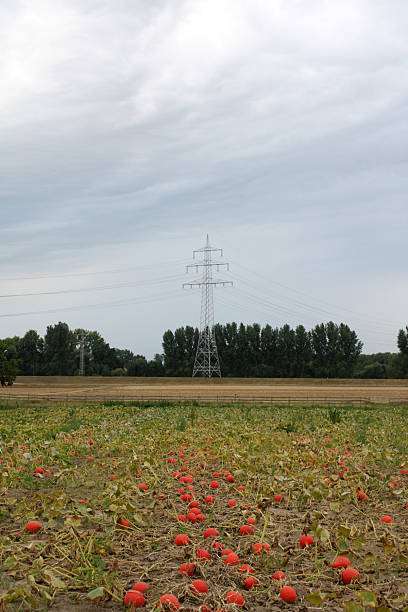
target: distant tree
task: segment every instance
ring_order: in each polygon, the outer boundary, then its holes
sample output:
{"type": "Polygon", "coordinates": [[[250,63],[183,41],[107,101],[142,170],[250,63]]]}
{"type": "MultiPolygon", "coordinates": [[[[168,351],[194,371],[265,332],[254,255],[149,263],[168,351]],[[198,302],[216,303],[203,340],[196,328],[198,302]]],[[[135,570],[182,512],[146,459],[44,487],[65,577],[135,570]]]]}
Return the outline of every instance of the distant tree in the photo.
{"type": "Polygon", "coordinates": [[[19,363],[18,359],[10,355],[6,344],[3,340],[0,343],[0,383],[1,387],[12,386],[15,380],[18,373],[18,369],[19,363]]]}
{"type": "MultiPolygon", "coordinates": [[[[111,371],[121,367],[126,367],[121,358],[120,352],[116,349],[110,347],[109,345],[97,331],[93,331],[81,329],[76,329],[73,334],[75,341],[75,346],[79,347],[82,337],[84,344],[84,358],[85,374],[89,376],[107,376],[111,375],[111,371]]],[[[75,373],[79,373],[79,350],[76,350],[76,358],[75,373]]]]}
{"type": "Polygon", "coordinates": [[[352,377],[363,345],[359,340],[356,333],[346,325],[342,323],[338,325],[330,321],[326,324],[316,325],[311,332],[311,340],[313,355],[312,359],[313,375],[316,377],[352,377]]]}
{"type": "Polygon", "coordinates": [[[222,374],[224,377],[235,376],[240,358],[238,350],[238,344],[237,337],[238,333],[237,324],[234,322],[225,325],[217,324],[215,326],[215,335],[222,374]]]}
{"type": "Polygon", "coordinates": [[[358,361],[360,355],[364,344],[359,340],[355,331],[350,329],[346,324],[341,323],[339,327],[340,343],[340,365],[337,376],[344,378],[351,378],[354,374],[358,361]]]}
{"type": "Polygon", "coordinates": [[[389,353],[363,354],[359,355],[356,364],[354,372],[354,378],[389,378],[389,367],[394,354],[387,352],[389,353]]]}
{"type": "Polygon", "coordinates": [[[127,376],[147,376],[147,361],[144,355],[136,355],[128,365],[127,370],[127,376]]]}
{"type": "Polygon", "coordinates": [[[199,330],[190,326],[186,326],[184,329],[185,336],[184,347],[184,371],[183,376],[188,377],[192,375],[197,348],[199,336],[199,330]]]}
{"type": "Polygon", "coordinates": [[[250,356],[248,340],[247,335],[247,330],[244,324],[242,322],[238,328],[236,342],[237,353],[237,357],[235,363],[235,371],[234,376],[241,377],[249,376],[248,369],[250,362],[250,356]]]}
{"type": "Polygon", "coordinates": [[[386,372],[384,364],[378,362],[374,362],[363,367],[360,371],[358,377],[364,379],[381,379],[386,378],[386,372]]]}
{"type": "Polygon", "coordinates": [[[155,354],[154,359],[147,362],[146,376],[155,377],[160,377],[165,375],[164,363],[164,359],[163,355],[159,354],[155,354]]]}
{"type": "Polygon", "coordinates": [[[310,371],[310,364],[312,356],[312,350],[311,346],[310,335],[306,330],[303,325],[297,325],[295,332],[295,356],[294,375],[297,377],[305,377],[310,371]]]}
{"type": "Polygon", "coordinates": [[[20,340],[18,344],[18,353],[21,361],[20,366],[20,375],[30,375],[34,376],[40,373],[43,361],[44,345],[44,341],[35,330],[29,330],[20,340]]]}
{"type": "Polygon", "coordinates": [[[17,336],[12,337],[6,337],[1,341],[5,351],[7,351],[8,360],[13,359],[20,359],[19,350],[19,345],[21,338],[17,336]]]}
{"type": "Polygon", "coordinates": [[[295,332],[287,323],[281,328],[279,329],[278,340],[278,345],[279,363],[278,367],[279,377],[291,377],[295,375],[296,349],[296,337],[295,332]]]}
{"type": "Polygon", "coordinates": [[[408,326],[404,329],[406,330],[401,329],[399,330],[397,338],[397,344],[400,351],[402,355],[404,355],[408,357],[408,326]]]}
{"type": "MultiPolygon", "coordinates": [[[[337,325],[332,322],[319,324],[309,333],[301,324],[294,330],[287,324],[279,328],[273,328],[268,324],[262,329],[258,323],[247,325],[234,323],[218,324],[214,326],[216,340],[222,373],[223,377],[284,377],[307,376],[325,377],[352,376],[363,345],[358,339],[356,333],[344,324],[337,325]]],[[[198,330],[187,327],[177,329],[174,333],[169,329],[163,336],[163,359],[165,376],[191,376],[198,338],[198,330]]]]}
{"type": "Polygon", "coordinates": [[[175,376],[177,364],[174,335],[171,330],[167,330],[163,335],[162,345],[164,357],[164,367],[166,376],[175,376]]]}
{"type": "Polygon", "coordinates": [[[124,376],[125,374],[123,368],[116,368],[111,371],[110,375],[116,377],[120,376],[124,376]]]}
{"type": "Polygon", "coordinates": [[[248,348],[248,359],[247,363],[248,373],[247,375],[252,376],[257,376],[258,368],[261,362],[261,328],[258,323],[254,323],[246,327],[246,332],[248,348]]]}
{"type": "Polygon", "coordinates": [[[177,328],[174,333],[169,330],[164,333],[162,342],[164,362],[164,371],[166,376],[191,376],[193,368],[198,339],[198,330],[189,326],[177,328]]]}
{"type": "Polygon", "coordinates": [[[134,353],[131,351],[127,349],[118,349],[116,348],[114,349],[117,360],[121,363],[121,367],[126,371],[128,369],[129,365],[135,357],[134,353]]]}
{"type": "Polygon", "coordinates": [[[66,323],[60,322],[58,324],[48,326],[44,339],[44,349],[45,371],[47,375],[71,376],[75,374],[77,369],[76,364],[77,360],[76,341],[74,334],[70,330],[66,323]]]}
{"type": "Polygon", "coordinates": [[[404,329],[400,329],[398,333],[397,340],[397,345],[399,349],[399,353],[393,356],[391,360],[387,369],[388,371],[388,376],[391,378],[408,378],[408,326],[404,329]]]}
{"type": "Polygon", "coordinates": [[[312,360],[313,376],[323,378],[328,377],[327,357],[328,353],[328,343],[325,325],[322,323],[313,328],[311,332],[311,342],[313,358],[312,360]]]}
{"type": "Polygon", "coordinates": [[[258,369],[258,375],[265,377],[277,377],[279,368],[279,328],[272,328],[268,323],[261,331],[260,347],[261,359],[261,363],[258,369]]]}

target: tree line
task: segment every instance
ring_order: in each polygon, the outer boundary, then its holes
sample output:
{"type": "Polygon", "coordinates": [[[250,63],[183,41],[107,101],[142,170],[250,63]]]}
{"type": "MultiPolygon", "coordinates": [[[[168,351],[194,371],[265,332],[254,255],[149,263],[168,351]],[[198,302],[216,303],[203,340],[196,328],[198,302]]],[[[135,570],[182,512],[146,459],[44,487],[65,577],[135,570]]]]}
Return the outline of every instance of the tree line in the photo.
{"type": "MultiPolygon", "coordinates": [[[[217,324],[214,329],[222,373],[226,377],[271,377],[276,378],[285,377],[352,377],[363,345],[356,333],[343,323],[339,325],[332,322],[321,323],[308,332],[302,324],[293,329],[287,324],[279,328],[268,325],[262,327],[258,324],[246,325],[233,322],[223,325],[217,324]]],[[[164,368],[167,376],[186,376],[191,375],[199,333],[197,329],[188,326],[176,329],[174,333],[170,330],[166,331],[163,337],[164,368]]]]}
{"type": "MultiPolygon", "coordinates": [[[[344,323],[336,324],[330,321],[306,330],[302,324],[293,329],[287,324],[280,327],[238,324],[234,322],[223,325],[217,324],[214,329],[223,377],[261,377],[374,378],[408,378],[408,327],[399,331],[397,341],[399,353],[379,353],[365,356],[361,353],[363,345],[356,333],[344,323]]],[[[97,331],[81,329],[70,330],[66,322],[48,326],[43,338],[34,330],[30,330],[22,337],[14,336],[0,340],[0,382],[2,386],[12,384],[17,374],[24,375],[74,376],[80,374],[80,347],[82,342],[85,374],[89,376],[191,376],[199,337],[199,329],[190,326],[180,327],[174,331],[168,330],[163,334],[162,352],[150,360],[127,349],[112,348],[97,331]]]]}
{"type": "Polygon", "coordinates": [[[22,337],[15,336],[0,340],[0,376],[2,385],[9,384],[14,379],[16,374],[34,376],[74,376],[80,374],[80,348],[83,343],[84,359],[84,370],[86,375],[91,376],[131,375],[156,376],[164,374],[162,370],[157,371],[157,362],[161,367],[161,356],[149,362],[141,355],[135,355],[131,350],[112,348],[97,331],[92,331],[79,328],[72,331],[66,323],[60,322],[57,324],[48,326],[44,337],[40,336],[36,330],[30,330],[22,337]]]}
{"type": "MultiPolygon", "coordinates": [[[[390,353],[362,354],[363,343],[358,339],[356,332],[343,323],[338,325],[331,322],[318,324],[308,332],[301,324],[293,329],[287,324],[279,328],[268,325],[262,327],[256,323],[249,325],[230,323],[223,325],[216,324],[214,329],[222,373],[226,377],[277,377],[352,378],[372,379],[389,378],[408,378],[408,327],[404,330],[399,330],[397,341],[399,353],[390,353]]],[[[163,334],[163,363],[166,376],[191,376],[199,334],[198,329],[187,326],[176,329],[173,333],[170,329],[163,334]]]]}

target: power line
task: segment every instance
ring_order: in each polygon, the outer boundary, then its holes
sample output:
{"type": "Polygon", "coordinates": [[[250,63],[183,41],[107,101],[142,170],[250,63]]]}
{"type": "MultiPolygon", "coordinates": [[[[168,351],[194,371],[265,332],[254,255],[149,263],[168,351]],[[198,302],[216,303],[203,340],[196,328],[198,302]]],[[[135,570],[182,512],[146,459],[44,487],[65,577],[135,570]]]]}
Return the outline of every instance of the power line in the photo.
{"type": "Polygon", "coordinates": [[[102,308],[114,306],[119,306],[131,304],[141,304],[164,299],[168,299],[174,297],[180,298],[180,294],[178,290],[171,292],[167,292],[144,298],[137,298],[105,302],[93,304],[89,304],[51,309],[13,313],[0,314],[0,318],[7,318],[29,316],[62,312],[75,311],[79,311],[91,308],[102,308]]]}
{"type": "MultiPolygon", "coordinates": [[[[226,297],[224,294],[223,296],[217,295],[216,302],[225,306],[231,309],[231,307],[240,311],[248,313],[252,315],[254,311],[260,313],[267,321],[270,316],[270,312],[267,308],[263,308],[258,305],[254,306],[253,301],[250,307],[235,300],[232,300],[230,296],[226,297]]],[[[391,344],[395,344],[395,340],[388,339],[388,336],[383,336],[383,340],[378,340],[378,333],[376,333],[376,342],[378,345],[385,346],[389,347],[391,344]]],[[[278,323],[283,324],[288,323],[287,318],[284,318],[281,313],[278,313],[279,317],[278,319],[278,323]]],[[[309,316],[308,318],[312,320],[309,316]]]]}
{"type": "MultiPolygon", "coordinates": [[[[300,316],[298,311],[289,309],[269,302],[269,300],[241,290],[237,290],[247,298],[253,301],[257,301],[258,303],[278,312],[282,312],[290,315],[296,317],[305,317],[311,320],[315,320],[315,318],[300,312],[300,316]]],[[[364,326],[365,329],[374,333],[377,335],[382,335],[384,338],[384,333],[388,339],[388,334],[392,332],[389,330],[380,330],[370,325],[365,323],[364,326]]]]}
{"type": "Polygon", "coordinates": [[[180,260],[167,261],[162,263],[143,265],[145,266],[137,266],[126,268],[120,268],[107,270],[88,272],[77,272],[56,274],[14,277],[8,277],[0,278],[0,282],[28,280],[53,279],[58,278],[89,276],[109,274],[114,274],[126,272],[132,272],[138,270],[145,270],[157,267],[170,266],[178,266],[181,264],[186,263],[186,259],[178,259],[180,260]]]}
{"type": "Polygon", "coordinates": [[[146,285],[147,286],[155,284],[177,280],[181,280],[184,275],[176,275],[143,281],[139,281],[92,287],[88,287],[69,289],[48,291],[19,293],[11,294],[0,294],[0,298],[5,298],[28,297],[50,295],[60,295],[64,294],[77,293],[108,290],[112,289],[133,287],[146,285]]]}
{"type": "MultiPolygon", "coordinates": [[[[298,290],[294,288],[278,282],[269,278],[235,262],[234,263],[237,267],[247,271],[249,273],[258,277],[265,283],[272,284],[291,292],[295,293],[327,306],[333,307],[338,312],[344,311],[345,313],[352,314],[364,321],[370,320],[373,324],[391,328],[393,325],[381,319],[341,306],[331,303],[298,290]]],[[[331,316],[333,316],[333,312],[311,304],[297,300],[294,301],[298,304],[313,310],[319,310],[331,316]]],[[[293,298],[284,298],[292,302],[294,302],[293,298]]],[[[334,316],[338,317],[338,314],[334,315],[334,316]]],[[[270,289],[268,286],[268,292],[270,289]]]]}

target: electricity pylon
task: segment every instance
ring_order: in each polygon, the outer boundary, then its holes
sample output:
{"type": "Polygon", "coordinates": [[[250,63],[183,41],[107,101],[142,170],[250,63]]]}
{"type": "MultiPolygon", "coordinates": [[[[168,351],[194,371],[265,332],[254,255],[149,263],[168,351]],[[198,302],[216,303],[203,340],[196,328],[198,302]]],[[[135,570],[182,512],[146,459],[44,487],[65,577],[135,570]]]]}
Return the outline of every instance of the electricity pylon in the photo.
{"type": "Polygon", "coordinates": [[[84,334],[82,331],[80,338],[80,373],[79,371],[80,376],[84,376],[85,374],[85,364],[84,347],[84,343],[85,337],[84,339],[84,334]]]}
{"type": "Polygon", "coordinates": [[[214,248],[210,246],[208,234],[207,235],[206,246],[200,249],[193,251],[193,260],[197,254],[204,256],[200,263],[187,265],[186,272],[193,268],[198,272],[202,267],[202,279],[196,282],[184,283],[183,287],[195,288],[200,286],[202,290],[201,306],[200,329],[199,338],[192,376],[199,375],[210,378],[214,375],[221,377],[221,373],[219,360],[215,337],[214,326],[213,288],[217,286],[226,286],[234,284],[230,281],[218,280],[213,280],[212,275],[212,267],[216,266],[218,272],[221,266],[225,266],[229,271],[229,264],[227,263],[212,261],[211,257],[213,252],[219,252],[223,256],[223,250],[214,248]]]}

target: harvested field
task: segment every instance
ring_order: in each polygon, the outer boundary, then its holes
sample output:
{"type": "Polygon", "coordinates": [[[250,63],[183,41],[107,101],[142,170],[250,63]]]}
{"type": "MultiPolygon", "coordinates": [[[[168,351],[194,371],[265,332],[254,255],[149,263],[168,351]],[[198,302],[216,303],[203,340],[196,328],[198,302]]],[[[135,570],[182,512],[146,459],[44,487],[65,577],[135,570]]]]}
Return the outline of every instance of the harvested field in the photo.
{"type": "Polygon", "coordinates": [[[374,402],[384,403],[408,400],[408,380],[374,380],[364,381],[353,379],[222,379],[139,378],[73,377],[18,377],[13,387],[0,390],[0,398],[43,399],[62,398],[66,401],[116,400],[120,401],[143,400],[215,401],[260,402],[264,401],[289,403],[294,402],[308,403],[335,402],[355,403],[374,402]]]}
{"type": "Polygon", "coordinates": [[[54,610],[58,612],[124,610],[123,599],[137,581],[147,583],[142,610],[172,609],[159,605],[162,596],[171,595],[183,611],[265,611],[321,609],[350,612],[408,610],[408,459],[407,408],[346,408],[238,406],[77,406],[65,408],[60,404],[46,407],[2,408],[0,426],[1,449],[0,528],[0,610],[54,610]],[[346,585],[344,568],[331,567],[339,555],[358,572],[358,579],[346,585]],[[295,589],[296,603],[286,604],[281,596],[284,585],[295,589]],[[207,591],[199,595],[191,589],[194,580],[204,581],[207,591]],[[244,601],[243,607],[228,602],[231,591],[244,601]],[[179,571],[182,563],[193,564],[190,576],[179,571]],[[38,532],[27,532],[28,521],[39,522],[38,532]],[[186,545],[176,545],[176,535],[186,536],[186,545]],[[227,558],[225,547],[235,553],[227,558]],[[302,547],[306,534],[310,544],[302,547]]]}

